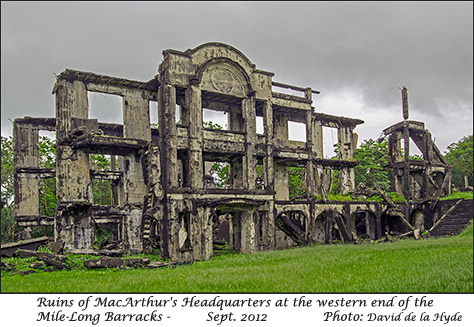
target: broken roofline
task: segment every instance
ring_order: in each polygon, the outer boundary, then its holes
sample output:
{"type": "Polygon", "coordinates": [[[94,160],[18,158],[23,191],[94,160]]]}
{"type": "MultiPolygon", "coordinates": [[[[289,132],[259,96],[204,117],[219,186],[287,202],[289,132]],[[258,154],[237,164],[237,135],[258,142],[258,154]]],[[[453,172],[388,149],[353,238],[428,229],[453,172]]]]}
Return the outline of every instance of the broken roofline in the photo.
{"type": "MultiPolygon", "coordinates": [[[[57,76],[58,79],[73,80],[77,80],[89,84],[89,83],[93,84],[120,87],[124,87],[134,89],[138,89],[155,92],[160,84],[156,76],[148,81],[147,82],[139,81],[116,77],[89,72],[70,69],[67,68],[57,76]]],[[[306,88],[278,82],[272,81],[272,86],[299,91],[307,93],[320,94],[320,92],[309,87],[306,88]]],[[[310,98],[307,94],[306,98],[310,98]]],[[[55,93],[55,88],[52,92],[55,93]]],[[[274,93],[277,95],[280,93],[274,93]]]]}
{"type": "MultiPolygon", "coordinates": [[[[138,89],[156,92],[160,84],[156,78],[152,78],[152,79],[146,82],[132,80],[121,78],[98,74],[90,72],[78,71],[79,70],[66,69],[57,76],[58,79],[72,80],[76,80],[81,81],[85,83],[91,83],[95,84],[112,86],[121,87],[125,87],[133,89],[138,89]]],[[[55,90],[52,91],[55,93],[55,90]]]]}

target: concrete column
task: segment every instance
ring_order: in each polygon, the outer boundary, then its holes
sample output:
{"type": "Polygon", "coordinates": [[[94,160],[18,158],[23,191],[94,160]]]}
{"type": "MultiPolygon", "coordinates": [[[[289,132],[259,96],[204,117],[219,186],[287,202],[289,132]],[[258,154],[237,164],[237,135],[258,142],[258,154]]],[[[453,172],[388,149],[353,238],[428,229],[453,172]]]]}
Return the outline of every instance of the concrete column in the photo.
{"type": "Polygon", "coordinates": [[[255,151],[256,141],[256,123],[255,102],[255,98],[256,97],[252,96],[247,98],[242,101],[242,110],[244,118],[244,130],[246,134],[246,153],[244,157],[243,163],[244,181],[244,188],[247,189],[252,190],[256,189],[256,167],[257,163],[255,151]]]}
{"type": "Polygon", "coordinates": [[[280,140],[288,140],[288,132],[289,134],[288,127],[288,116],[280,113],[278,113],[274,115],[274,120],[273,124],[274,128],[274,136],[280,140]]]}
{"type": "Polygon", "coordinates": [[[241,212],[241,245],[240,252],[248,254],[254,254],[257,248],[255,223],[254,219],[254,215],[255,211],[253,210],[249,210],[241,212]]]}
{"type": "Polygon", "coordinates": [[[323,151],[323,132],[321,122],[313,118],[312,123],[313,127],[313,131],[312,136],[313,136],[312,147],[312,151],[316,154],[316,158],[320,159],[324,158],[323,151]]]}
{"type": "Polygon", "coordinates": [[[273,150],[273,114],[271,102],[267,99],[264,104],[263,116],[264,124],[264,132],[266,144],[266,151],[265,156],[263,160],[264,180],[264,184],[267,190],[273,190],[274,184],[274,173],[273,150]]]}
{"type": "Polygon", "coordinates": [[[162,84],[159,88],[159,108],[158,113],[160,134],[161,138],[161,152],[163,180],[163,185],[166,190],[172,190],[178,188],[178,170],[177,147],[177,130],[175,118],[176,104],[176,89],[174,86],[167,84],[162,84]]]}
{"type": "MultiPolygon", "coordinates": [[[[38,130],[30,126],[15,122],[13,131],[14,135],[14,168],[39,168],[40,157],[39,152],[39,139],[38,130]]],[[[18,174],[14,184],[15,200],[15,216],[39,216],[40,198],[39,194],[40,180],[38,176],[30,176],[22,174],[18,174]]]]}
{"type": "Polygon", "coordinates": [[[276,162],[275,163],[275,200],[289,200],[289,175],[288,166],[284,165],[281,165],[276,162]]]}
{"type": "Polygon", "coordinates": [[[244,187],[244,179],[243,158],[237,157],[239,158],[234,158],[230,164],[230,180],[231,188],[236,189],[243,189],[244,187]]]}
{"type": "MultiPolygon", "coordinates": [[[[123,182],[124,202],[126,215],[122,227],[128,231],[123,235],[127,235],[126,241],[131,252],[141,252],[143,249],[143,238],[141,229],[142,219],[142,207],[144,203],[144,199],[148,192],[148,188],[145,182],[144,176],[143,161],[142,154],[133,153],[123,157],[123,182]]],[[[149,105],[148,100],[144,99],[140,91],[130,91],[123,95],[123,120],[124,124],[123,131],[123,137],[151,141],[151,135],[149,111],[149,105]]]]}
{"type": "Polygon", "coordinates": [[[87,91],[83,82],[78,81],[70,82],[63,80],[58,80],[56,84],[56,125],[57,147],[56,173],[57,179],[57,196],[59,202],[65,201],[69,202],[74,201],[79,201],[92,202],[92,192],[90,174],[90,164],[89,155],[80,150],[74,150],[71,146],[63,143],[69,139],[72,128],[72,118],[88,119],[88,108],[87,91]]]}
{"type": "Polygon", "coordinates": [[[402,134],[398,132],[395,132],[389,136],[388,147],[389,145],[389,158],[391,158],[392,162],[398,162],[402,161],[401,140],[402,134]]]}
{"type": "Polygon", "coordinates": [[[188,237],[190,237],[191,244],[193,256],[193,259],[197,260],[201,260],[203,255],[203,245],[206,243],[204,239],[204,228],[205,224],[204,220],[207,220],[205,207],[198,207],[195,213],[188,213],[192,216],[190,218],[191,222],[189,228],[189,233],[188,237]]]}
{"type": "Polygon", "coordinates": [[[201,91],[199,87],[195,85],[193,85],[187,88],[185,95],[186,106],[190,116],[188,129],[189,143],[188,159],[189,173],[189,184],[192,189],[201,189],[204,187],[203,182],[202,147],[203,147],[202,124],[202,108],[201,91]]]}
{"type": "Polygon", "coordinates": [[[236,107],[236,110],[231,110],[228,114],[228,122],[229,130],[232,131],[236,131],[241,132],[244,130],[243,125],[242,116],[243,114],[241,108],[237,109],[236,107]]]}
{"type": "Polygon", "coordinates": [[[410,199],[412,197],[410,189],[410,178],[411,180],[410,173],[409,161],[410,149],[410,138],[409,129],[407,124],[406,121],[403,129],[404,149],[404,155],[405,167],[403,173],[403,195],[404,195],[406,199],[410,199]]]}
{"type": "MultiPolygon", "coordinates": [[[[140,92],[134,91],[123,96],[123,104],[124,138],[130,138],[151,141],[151,134],[149,113],[148,100],[143,99],[140,92]]],[[[143,167],[141,155],[137,154],[131,154],[124,157],[125,162],[124,177],[124,186],[126,197],[126,202],[131,205],[142,205],[145,197],[148,192],[147,186],[144,179],[143,172],[143,167]]]]}
{"type": "Polygon", "coordinates": [[[354,147],[353,134],[352,127],[348,126],[341,126],[338,130],[338,150],[339,148],[338,155],[339,159],[345,160],[352,159],[354,154],[354,147]]]}
{"type": "MultiPolygon", "coordinates": [[[[354,152],[354,143],[352,127],[348,126],[342,126],[338,128],[338,158],[342,160],[349,160],[353,158],[354,152]]],[[[354,168],[349,168],[345,167],[339,171],[339,179],[340,193],[343,194],[349,193],[355,189],[355,179],[354,168]]]]}
{"type": "Polygon", "coordinates": [[[403,194],[403,169],[394,168],[392,174],[392,191],[397,193],[399,194],[403,194]]]}
{"type": "Polygon", "coordinates": [[[203,210],[202,229],[203,233],[201,238],[203,242],[202,247],[202,251],[201,260],[208,260],[212,257],[213,253],[213,233],[212,218],[211,211],[209,207],[205,207],[203,210]]]}
{"type": "Polygon", "coordinates": [[[123,121],[124,125],[123,129],[124,137],[128,138],[132,138],[151,141],[150,119],[149,110],[149,105],[148,100],[143,98],[141,91],[128,91],[123,97],[123,121]]]}
{"type": "Polygon", "coordinates": [[[355,177],[354,168],[350,168],[347,167],[343,168],[339,171],[339,185],[340,193],[342,194],[346,194],[352,192],[355,188],[355,177]]]}
{"type": "MultiPolygon", "coordinates": [[[[306,196],[310,198],[314,196],[315,192],[315,179],[314,175],[313,152],[313,143],[314,135],[313,137],[314,130],[313,132],[312,115],[312,111],[307,111],[306,116],[306,145],[308,153],[308,159],[306,162],[306,196]]],[[[311,96],[311,92],[306,92],[309,93],[311,96]]]]}

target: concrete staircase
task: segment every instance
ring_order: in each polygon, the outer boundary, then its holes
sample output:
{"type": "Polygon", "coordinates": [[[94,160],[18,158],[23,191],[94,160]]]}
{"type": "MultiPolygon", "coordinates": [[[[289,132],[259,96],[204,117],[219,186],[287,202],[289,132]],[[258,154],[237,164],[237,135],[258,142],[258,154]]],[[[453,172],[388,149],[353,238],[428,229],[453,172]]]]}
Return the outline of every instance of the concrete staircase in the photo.
{"type": "Polygon", "coordinates": [[[455,206],[452,211],[448,213],[430,233],[431,236],[443,236],[454,235],[458,234],[464,230],[469,223],[469,221],[473,219],[473,199],[467,199],[469,200],[464,199],[456,205],[459,200],[451,200],[441,201],[438,203],[439,209],[439,213],[438,217],[442,217],[449,209],[455,206]]]}

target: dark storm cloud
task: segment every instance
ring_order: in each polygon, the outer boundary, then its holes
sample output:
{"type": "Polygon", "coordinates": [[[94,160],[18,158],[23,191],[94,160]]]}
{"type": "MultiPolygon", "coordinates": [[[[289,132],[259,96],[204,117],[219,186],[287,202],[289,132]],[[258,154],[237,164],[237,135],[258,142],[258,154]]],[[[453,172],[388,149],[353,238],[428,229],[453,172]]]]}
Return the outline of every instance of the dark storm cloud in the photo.
{"type": "MultiPolygon", "coordinates": [[[[358,95],[364,104],[365,111],[374,114],[374,120],[382,111],[400,104],[400,86],[405,85],[409,90],[410,109],[413,117],[434,115],[441,118],[456,117],[455,113],[468,118],[463,120],[459,133],[472,133],[472,2],[191,2],[81,2],[77,3],[63,2],[2,2],[2,134],[11,127],[8,119],[26,116],[54,116],[54,98],[50,93],[55,80],[54,74],[70,68],[139,80],[148,80],[156,74],[162,50],[169,48],[183,50],[211,41],[223,42],[239,48],[260,69],[275,72],[274,80],[319,89],[322,93],[336,95],[348,92],[358,95]]],[[[457,133],[451,141],[459,140],[457,133]]]]}

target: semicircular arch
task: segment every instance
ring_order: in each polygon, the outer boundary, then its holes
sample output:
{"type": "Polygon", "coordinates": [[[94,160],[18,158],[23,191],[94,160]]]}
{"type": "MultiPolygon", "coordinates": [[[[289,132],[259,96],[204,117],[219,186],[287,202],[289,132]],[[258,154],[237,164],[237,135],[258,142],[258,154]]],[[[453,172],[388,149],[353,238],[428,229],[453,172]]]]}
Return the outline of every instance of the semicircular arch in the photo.
{"type": "Polygon", "coordinates": [[[252,91],[252,88],[250,78],[243,68],[237,63],[227,58],[214,58],[209,60],[200,67],[197,72],[197,78],[200,84],[201,90],[244,98],[252,91]]]}

